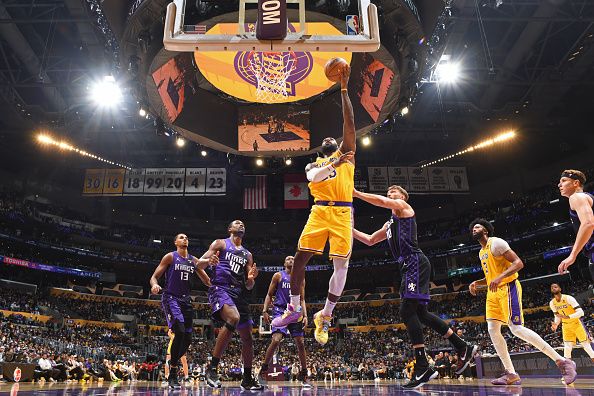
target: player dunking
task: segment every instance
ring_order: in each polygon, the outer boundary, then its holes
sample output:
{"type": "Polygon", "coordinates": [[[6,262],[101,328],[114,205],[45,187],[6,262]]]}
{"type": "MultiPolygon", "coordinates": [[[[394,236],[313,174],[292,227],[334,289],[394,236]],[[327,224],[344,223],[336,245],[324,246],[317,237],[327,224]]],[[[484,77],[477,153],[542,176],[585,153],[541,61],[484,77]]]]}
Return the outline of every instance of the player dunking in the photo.
{"type": "Polygon", "coordinates": [[[203,258],[199,259],[188,254],[189,239],[185,234],[178,234],[174,241],[177,250],[166,254],[150,278],[151,292],[156,295],[162,290],[157,281],[165,272],[166,282],[162,297],[162,308],[165,314],[168,326],[174,335],[170,350],[171,360],[167,363],[169,367],[169,387],[176,389],[181,387],[178,380],[178,366],[180,358],[185,355],[191,342],[193,311],[190,295],[190,280],[197,270],[200,274],[201,279],[205,280],[209,277],[204,273],[204,269],[210,265],[217,265],[218,257],[203,258]]]}
{"type": "Polygon", "coordinates": [[[409,389],[414,389],[437,377],[437,371],[429,365],[425,350],[422,324],[434,330],[449,341],[457,351],[459,358],[457,364],[456,374],[460,375],[468,367],[478,350],[477,346],[469,345],[463,340],[441,319],[426,309],[430,299],[429,291],[430,285],[431,264],[418,245],[417,238],[417,225],[414,209],[407,203],[409,196],[405,189],[399,186],[392,186],[388,189],[387,197],[361,192],[355,190],[353,196],[376,206],[390,209],[392,213],[389,221],[385,223],[383,227],[370,235],[354,229],[354,237],[367,245],[371,246],[387,239],[389,246],[394,258],[399,261],[401,277],[400,298],[400,316],[405,325],[414,349],[415,361],[413,374],[409,382],[402,387],[409,389]]]}
{"type": "Polygon", "coordinates": [[[576,235],[576,239],[570,254],[566,259],[562,261],[558,267],[560,273],[565,272],[576,260],[581,250],[589,258],[589,268],[591,279],[594,283],[594,215],[593,211],[594,203],[594,196],[583,191],[584,184],[586,183],[586,177],[584,173],[578,170],[564,170],[561,175],[558,187],[561,195],[565,197],[569,198],[570,210],[570,218],[576,235]]]}
{"type": "MultiPolygon", "coordinates": [[[[304,387],[311,387],[308,377],[304,339],[304,330],[307,326],[307,318],[306,305],[304,299],[305,284],[302,284],[301,294],[301,305],[303,312],[303,318],[302,323],[294,323],[289,325],[285,328],[280,328],[272,327],[272,340],[266,352],[265,359],[259,374],[259,381],[265,384],[269,366],[284,336],[289,335],[294,338],[297,349],[301,367],[300,378],[301,382],[304,387]]],[[[286,256],[284,264],[285,270],[275,273],[273,276],[264,302],[262,315],[267,323],[271,322],[268,312],[269,305],[273,302],[273,315],[275,318],[281,316],[285,308],[289,302],[290,283],[291,273],[293,266],[294,256],[286,256]]]]}
{"type": "Polygon", "coordinates": [[[486,305],[486,318],[489,334],[495,349],[505,369],[505,373],[501,377],[490,381],[494,385],[517,385],[521,384],[520,376],[516,373],[504,338],[501,332],[502,323],[508,326],[512,334],[537,348],[554,361],[562,373],[564,381],[568,385],[574,382],[576,377],[576,366],[574,362],[561,356],[545,341],[538,334],[524,326],[522,304],[522,289],[518,277],[518,273],[524,266],[522,261],[505,240],[494,236],[494,228],[491,223],[484,219],[475,219],[469,226],[473,239],[478,241],[481,246],[479,257],[486,278],[472,282],[469,286],[470,294],[477,296],[477,286],[488,286],[486,305]]]}
{"type": "Polygon", "coordinates": [[[228,225],[229,238],[215,240],[210,246],[208,251],[203,255],[202,259],[210,259],[215,256],[219,256],[219,263],[213,268],[212,285],[209,289],[208,296],[213,318],[224,323],[219,332],[210,363],[205,376],[207,385],[218,389],[222,385],[219,378],[217,369],[222,356],[236,329],[239,333],[242,346],[243,378],[241,385],[242,390],[260,390],[264,388],[253,378],[252,371],[253,358],[252,321],[249,306],[247,292],[253,288],[258,272],[251,253],[241,244],[245,233],[245,224],[239,220],[235,220],[228,225]]]}
{"type": "Polygon", "coordinates": [[[322,143],[323,157],[308,165],[306,170],[310,191],[315,201],[306,224],[300,237],[291,277],[291,290],[290,301],[283,315],[271,321],[274,327],[283,328],[290,324],[299,322],[303,315],[301,304],[301,290],[305,277],[305,266],[314,254],[322,254],[327,241],[331,242],[329,254],[333,261],[334,271],[330,279],[327,299],[324,308],[313,316],[315,327],[314,337],[322,346],[328,342],[328,332],[333,310],[344,289],[352,245],[352,193],[354,186],[354,153],[356,149],[356,137],[353,111],[347,88],[350,72],[348,65],[343,70],[340,78],[343,116],[343,140],[340,147],[334,138],[325,138],[322,143]]]}
{"type": "Polygon", "coordinates": [[[562,290],[559,284],[555,283],[550,285],[553,298],[550,302],[549,306],[555,317],[554,321],[551,326],[552,331],[557,331],[559,324],[562,324],[562,336],[564,344],[564,358],[571,359],[572,352],[576,339],[594,363],[594,351],[591,344],[592,340],[588,331],[584,325],[581,319],[584,315],[584,312],[577,301],[573,296],[562,294],[562,290]]]}

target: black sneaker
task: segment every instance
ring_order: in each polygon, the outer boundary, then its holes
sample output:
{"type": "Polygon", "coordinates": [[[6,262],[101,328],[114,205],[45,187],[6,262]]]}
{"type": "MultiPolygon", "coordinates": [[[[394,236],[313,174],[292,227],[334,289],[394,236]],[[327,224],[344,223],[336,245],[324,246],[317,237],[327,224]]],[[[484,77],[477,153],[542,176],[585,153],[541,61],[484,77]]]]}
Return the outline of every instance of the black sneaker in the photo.
{"type": "Polygon", "coordinates": [[[413,373],[409,382],[403,385],[403,388],[408,389],[415,389],[423,385],[433,379],[437,378],[438,373],[433,367],[419,368],[415,367],[413,373]]]}
{"type": "Polygon", "coordinates": [[[208,367],[206,371],[205,380],[207,385],[212,388],[221,388],[222,385],[218,375],[217,369],[212,367],[208,367]]]}
{"type": "Polygon", "coordinates": [[[263,390],[264,386],[260,384],[257,380],[250,376],[249,378],[244,378],[241,383],[240,386],[242,390],[256,391],[263,390]]]}
{"type": "Polygon", "coordinates": [[[179,389],[182,387],[181,386],[178,380],[178,371],[177,367],[173,366],[170,366],[170,370],[168,382],[168,387],[172,389],[179,389]]]}
{"type": "Polygon", "coordinates": [[[465,349],[458,352],[458,356],[457,367],[456,372],[455,370],[456,375],[461,375],[468,367],[472,362],[479,349],[477,345],[467,345],[465,349]]]}

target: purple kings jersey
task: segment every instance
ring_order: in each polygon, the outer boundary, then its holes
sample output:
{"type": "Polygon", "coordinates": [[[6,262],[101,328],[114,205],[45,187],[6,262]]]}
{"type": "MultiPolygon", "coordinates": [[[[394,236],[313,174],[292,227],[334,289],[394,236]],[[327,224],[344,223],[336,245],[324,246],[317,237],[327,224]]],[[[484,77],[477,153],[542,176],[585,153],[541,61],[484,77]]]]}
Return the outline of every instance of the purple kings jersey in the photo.
{"type": "Polygon", "coordinates": [[[195,274],[195,267],[192,261],[193,257],[189,254],[187,258],[182,257],[177,251],[173,251],[173,263],[168,268],[166,272],[166,280],[164,293],[171,295],[180,297],[190,295],[190,278],[195,274]]]}
{"type": "Polygon", "coordinates": [[[283,311],[290,302],[290,275],[284,270],[280,272],[281,276],[281,279],[277,286],[275,295],[274,300],[274,307],[283,311]]]}
{"type": "Polygon", "coordinates": [[[417,236],[417,226],[415,216],[408,218],[399,218],[393,215],[392,215],[388,223],[388,227],[386,231],[387,240],[394,258],[397,260],[415,254],[422,253],[422,252],[418,245],[417,236]]]}
{"type": "Polygon", "coordinates": [[[242,287],[245,285],[246,273],[245,267],[246,267],[250,253],[246,248],[235,246],[229,238],[224,240],[225,244],[225,249],[219,252],[219,264],[213,267],[213,276],[211,280],[213,285],[224,287],[242,287]]]}

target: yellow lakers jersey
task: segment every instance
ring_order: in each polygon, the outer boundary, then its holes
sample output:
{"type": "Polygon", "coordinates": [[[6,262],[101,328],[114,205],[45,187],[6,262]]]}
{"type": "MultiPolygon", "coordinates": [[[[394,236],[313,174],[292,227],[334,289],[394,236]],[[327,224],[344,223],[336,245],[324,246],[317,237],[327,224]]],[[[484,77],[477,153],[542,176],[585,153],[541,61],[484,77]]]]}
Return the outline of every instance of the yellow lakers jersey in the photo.
{"type": "MultiPolygon", "coordinates": [[[[550,306],[553,311],[565,316],[568,316],[576,312],[575,308],[572,306],[572,302],[577,303],[573,297],[562,294],[560,301],[557,301],[556,298],[553,298],[550,303],[550,306]]],[[[577,318],[572,319],[562,319],[562,323],[566,324],[573,323],[579,323],[581,319],[577,318]]]]}
{"type": "MultiPolygon", "coordinates": [[[[347,162],[334,169],[331,175],[326,179],[320,182],[309,182],[310,194],[314,197],[314,201],[331,201],[352,202],[352,197],[354,186],[354,164],[347,162]]],[[[343,154],[338,150],[330,156],[325,158],[317,158],[315,162],[316,166],[322,167],[336,161],[343,154]]]]}
{"type": "MultiPolygon", "coordinates": [[[[488,238],[486,246],[480,250],[479,255],[481,263],[485,276],[487,284],[488,285],[498,276],[511,266],[511,262],[510,262],[502,256],[494,257],[491,251],[491,245],[494,238],[488,238]]],[[[499,286],[504,285],[518,278],[518,272],[503,279],[499,286]]]]}

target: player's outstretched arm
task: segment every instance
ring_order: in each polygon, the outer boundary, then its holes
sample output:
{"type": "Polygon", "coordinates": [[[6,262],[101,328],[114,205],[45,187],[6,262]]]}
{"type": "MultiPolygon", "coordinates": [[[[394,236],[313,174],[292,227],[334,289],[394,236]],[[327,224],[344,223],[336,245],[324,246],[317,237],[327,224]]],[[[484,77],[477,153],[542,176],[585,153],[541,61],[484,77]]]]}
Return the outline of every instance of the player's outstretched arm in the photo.
{"type": "Polygon", "coordinates": [[[576,261],[577,257],[588,241],[594,231],[594,214],[589,202],[586,194],[581,194],[573,194],[569,199],[570,207],[577,212],[580,224],[572,250],[570,254],[558,267],[559,273],[563,273],[571,265],[576,261]]]}
{"type": "Polygon", "coordinates": [[[361,192],[357,190],[354,190],[353,197],[358,198],[373,205],[384,208],[394,210],[400,210],[405,209],[409,206],[404,200],[398,199],[394,200],[380,195],[361,192]]]}
{"type": "Polygon", "coordinates": [[[340,147],[340,151],[343,153],[351,151],[356,152],[356,138],[354,116],[353,108],[348,93],[348,83],[350,75],[350,67],[346,66],[341,77],[341,94],[343,114],[343,140],[340,147]]]}
{"type": "Polygon", "coordinates": [[[270,323],[270,316],[268,312],[269,307],[276,292],[277,287],[282,277],[281,272],[276,272],[273,276],[271,280],[267,294],[266,294],[263,306],[262,314],[266,323],[270,323]]]}
{"type": "Polygon", "coordinates": [[[386,232],[387,222],[383,228],[376,231],[370,235],[353,228],[353,237],[357,240],[367,245],[368,246],[372,246],[382,241],[386,240],[386,232]]]}
{"type": "Polygon", "coordinates": [[[158,281],[163,274],[167,269],[173,262],[173,257],[172,253],[168,253],[162,258],[160,263],[155,270],[150,279],[151,292],[154,294],[158,294],[162,288],[159,286],[158,281]]]}
{"type": "Polygon", "coordinates": [[[202,270],[206,268],[211,265],[217,265],[219,262],[219,252],[225,248],[225,244],[224,244],[223,240],[217,239],[211,243],[208,250],[204,253],[200,259],[194,258],[193,262],[197,269],[202,270]]]}

